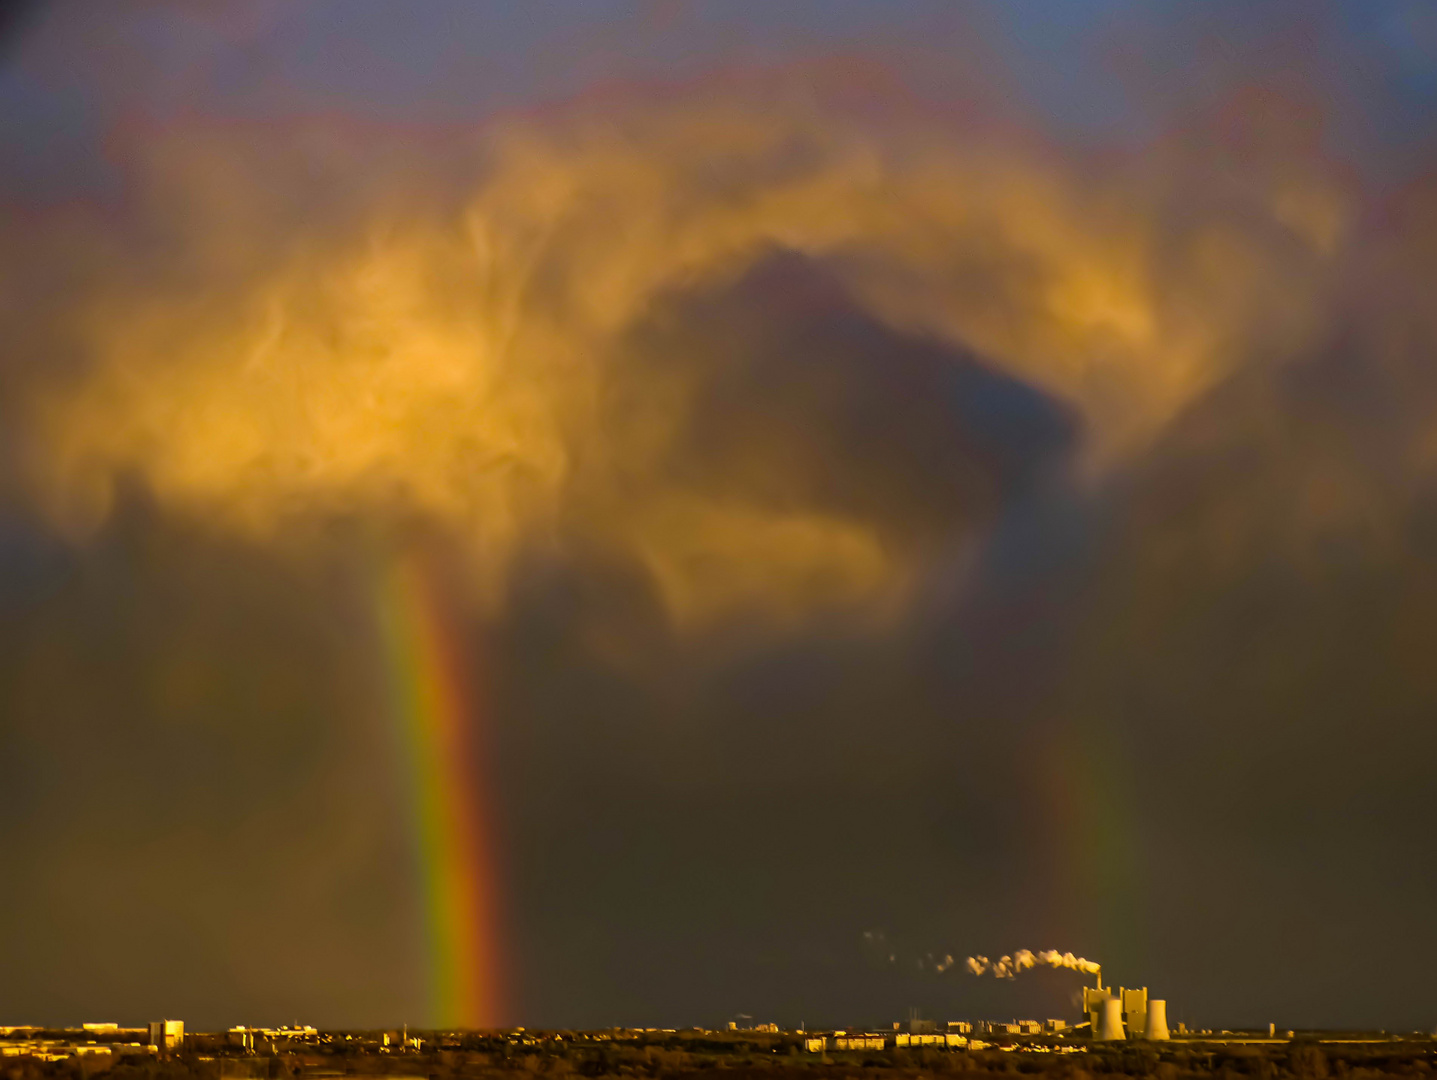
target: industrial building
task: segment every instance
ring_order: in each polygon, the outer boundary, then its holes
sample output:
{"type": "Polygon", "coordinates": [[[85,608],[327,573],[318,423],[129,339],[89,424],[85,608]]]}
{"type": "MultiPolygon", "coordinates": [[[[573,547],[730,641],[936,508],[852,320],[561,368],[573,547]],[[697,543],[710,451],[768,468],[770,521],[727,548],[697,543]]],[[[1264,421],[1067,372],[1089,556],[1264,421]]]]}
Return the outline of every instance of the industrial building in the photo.
{"type": "Polygon", "coordinates": [[[163,1050],[177,1049],[183,1045],[184,1037],[184,1022],[179,1020],[160,1020],[151,1022],[149,1026],[149,1033],[150,1045],[163,1050]]]}
{"type": "MultiPolygon", "coordinates": [[[[835,1032],[833,1036],[829,1037],[824,1045],[819,1046],[818,1049],[849,1050],[883,1050],[887,1043],[887,1038],[881,1034],[851,1034],[844,1032],[835,1032]]],[[[807,1039],[810,1049],[814,1042],[824,1042],[824,1040],[807,1039]]]]}
{"type": "Polygon", "coordinates": [[[228,1043],[247,1052],[253,1052],[255,1048],[255,1030],[242,1026],[237,1026],[228,1030],[226,1034],[228,1043]]]}
{"type": "Polygon", "coordinates": [[[933,1047],[960,1048],[968,1045],[968,1038],[964,1035],[956,1033],[900,1033],[894,1035],[893,1042],[894,1048],[908,1048],[929,1046],[933,1047]]]}

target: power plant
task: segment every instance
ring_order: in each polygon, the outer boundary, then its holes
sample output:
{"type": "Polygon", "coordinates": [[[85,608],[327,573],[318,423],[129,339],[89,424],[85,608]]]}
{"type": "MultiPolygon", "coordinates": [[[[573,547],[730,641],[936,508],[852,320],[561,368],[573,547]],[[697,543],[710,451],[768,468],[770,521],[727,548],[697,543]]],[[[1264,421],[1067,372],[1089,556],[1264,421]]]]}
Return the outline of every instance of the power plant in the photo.
{"type": "Polygon", "coordinates": [[[1149,1000],[1148,989],[1103,988],[1102,969],[1098,962],[1067,952],[1050,949],[1035,952],[1025,948],[1001,956],[995,960],[981,954],[968,957],[963,967],[974,976],[990,975],[999,979],[1014,979],[1023,972],[1043,968],[1078,971],[1095,976],[1095,986],[1082,988],[1082,1006],[1087,1018],[1086,1026],[1091,1037],[1099,1042],[1129,1039],[1170,1040],[1165,1000],[1149,1000]]]}
{"type": "Polygon", "coordinates": [[[1166,1001],[1162,999],[1149,999],[1148,989],[1104,988],[1099,974],[1096,987],[1083,987],[1083,1007],[1088,1019],[1094,1040],[1109,1041],[1140,1038],[1155,1040],[1168,1040],[1170,1036],[1166,1019],[1166,1001]]]}

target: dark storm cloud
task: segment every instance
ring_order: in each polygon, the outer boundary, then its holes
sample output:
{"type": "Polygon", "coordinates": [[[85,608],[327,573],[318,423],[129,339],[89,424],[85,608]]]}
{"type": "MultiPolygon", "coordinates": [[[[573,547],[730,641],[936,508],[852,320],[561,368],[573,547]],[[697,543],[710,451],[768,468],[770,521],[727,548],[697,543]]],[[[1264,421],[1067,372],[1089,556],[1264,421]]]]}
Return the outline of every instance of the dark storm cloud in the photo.
{"type": "Polygon", "coordinates": [[[40,0],[6,0],[0,7],[0,56],[23,34],[41,6],[40,0]]]}
{"type": "MultiPolygon", "coordinates": [[[[1433,206],[1425,193],[1409,200],[1395,222],[1407,254],[1398,260],[1389,246],[1365,268],[1383,280],[1339,318],[1330,345],[1286,370],[1235,380],[1191,411],[1126,483],[1114,505],[1116,531],[1093,571],[1089,617],[1103,630],[1076,648],[1067,706],[1092,738],[1123,742],[1131,753],[1133,813],[1157,872],[1133,886],[1148,897],[1152,956],[1171,966],[1198,940],[1216,968],[1242,971],[1231,1007],[1331,1017],[1363,955],[1398,948],[1426,963],[1434,946],[1419,924],[1434,867],[1413,840],[1428,824],[1419,760],[1429,754],[1434,687],[1425,655],[1437,629],[1431,617],[1433,487],[1427,455],[1434,403],[1429,366],[1435,327],[1406,291],[1423,276],[1433,206]],[[1222,929],[1232,919],[1252,927],[1249,937],[1222,929]]],[[[1352,1022],[1380,1024],[1387,998],[1346,1006],[1352,1022]]],[[[1385,972],[1398,1002],[1415,988],[1404,968],[1385,972]]]]}
{"type": "MultiPolygon", "coordinates": [[[[1117,40],[1118,80],[1096,76],[1088,22],[1023,21],[1012,78],[1035,102],[1033,131],[923,102],[856,63],[620,91],[462,133],[403,130],[455,86],[469,108],[573,93],[569,75],[419,78],[442,35],[363,6],[348,36],[288,92],[286,73],[334,28],[330,8],[126,6],[126,54],[62,104],[108,133],[91,200],[11,195],[5,229],[7,509],[0,594],[5,962],[0,1007],[20,1021],[179,1013],[201,1025],[269,1019],[368,1024],[418,1019],[423,993],[412,866],[368,593],[374,552],[421,534],[452,554],[495,687],[492,713],[521,1023],[716,1023],[738,1011],[791,1022],[1066,1007],[1062,975],[1010,989],[910,967],[913,957],[1055,946],[1101,957],[1110,978],[1162,988],[1177,1020],[1425,1024],[1415,985],[1437,951],[1427,912],[1433,620],[1433,197],[1404,158],[1343,162],[1365,124],[1378,148],[1424,129],[1385,106],[1420,99],[1424,53],[1396,29],[1421,14],[1395,3],[1369,21],[1343,5],[1296,24],[1275,6],[1251,37],[1287,57],[1281,78],[1260,80],[1237,8],[1159,9],[1117,40]],[[1140,118],[1137,149],[1089,153],[1077,136],[1140,118]],[[143,93],[104,99],[116,71],[144,73],[143,93]],[[865,952],[863,931],[881,931],[902,965],[865,952]],[[325,100],[348,118],[293,120],[325,100]]],[[[702,4],[656,20],[640,50],[620,25],[592,75],[687,75],[716,10],[702,4]]],[[[862,42],[883,22],[888,57],[937,24],[932,9],[852,6],[772,28],[797,53],[862,42]]],[[[4,92],[57,106],[56,58],[105,55],[70,6],[33,28],[4,92]]],[[[585,50],[493,8],[478,13],[485,48],[585,50]]],[[[7,129],[37,162],[52,151],[39,122],[7,129]]]]}
{"type": "Polygon", "coordinates": [[[43,1022],[97,1014],[185,1013],[217,1024],[240,1014],[284,1021],[295,1012],[327,1014],[332,1022],[384,1022],[415,997],[421,976],[404,922],[416,899],[409,893],[402,806],[386,759],[393,753],[383,716],[376,714],[374,673],[355,661],[367,644],[343,592],[335,600],[336,569],[304,573],[165,521],[137,498],[83,551],[74,551],[24,524],[13,524],[5,550],[7,590],[4,602],[3,844],[11,867],[0,893],[7,933],[0,947],[8,970],[25,974],[6,991],[5,1012],[43,1022]]]}

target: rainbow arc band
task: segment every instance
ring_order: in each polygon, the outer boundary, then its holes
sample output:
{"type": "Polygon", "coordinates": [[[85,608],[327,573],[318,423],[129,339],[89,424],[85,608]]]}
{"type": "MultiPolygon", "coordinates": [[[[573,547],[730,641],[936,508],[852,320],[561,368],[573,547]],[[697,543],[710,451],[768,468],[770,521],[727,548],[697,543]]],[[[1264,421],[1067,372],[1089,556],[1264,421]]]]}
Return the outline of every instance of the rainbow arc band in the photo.
{"type": "Polygon", "coordinates": [[[434,576],[416,556],[395,559],[383,576],[380,617],[396,718],[404,748],[423,901],[430,1022],[436,1028],[497,1027],[501,1019],[501,985],[496,866],[479,752],[483,715],[473,658],[441,603],[434,576]]]}

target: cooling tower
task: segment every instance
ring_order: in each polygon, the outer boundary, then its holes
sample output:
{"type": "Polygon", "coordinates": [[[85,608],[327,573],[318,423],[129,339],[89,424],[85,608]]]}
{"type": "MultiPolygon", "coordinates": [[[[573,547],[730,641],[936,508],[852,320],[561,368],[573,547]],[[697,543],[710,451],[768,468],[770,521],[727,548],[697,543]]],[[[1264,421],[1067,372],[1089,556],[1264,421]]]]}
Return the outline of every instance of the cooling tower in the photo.
{"type": "Polygon", "coordinates": [[[1102,1002],[1101,1022],[1096,1035],[1096,1039],[1106,1041],[1122,1040],[1126,1037],[1122,1017],[1122,1001],[1116,997],[1110,997],[1102,1002]]]}
{"type": "Polygon", "coordinates": [[[1166,1001],[1161,999],[1149,999],[1147,1006],[1146,1020],[1144,1038],[1151,1040],[1168,1040],[1170,1035],[1166,1019],[1166,1001]]]}

